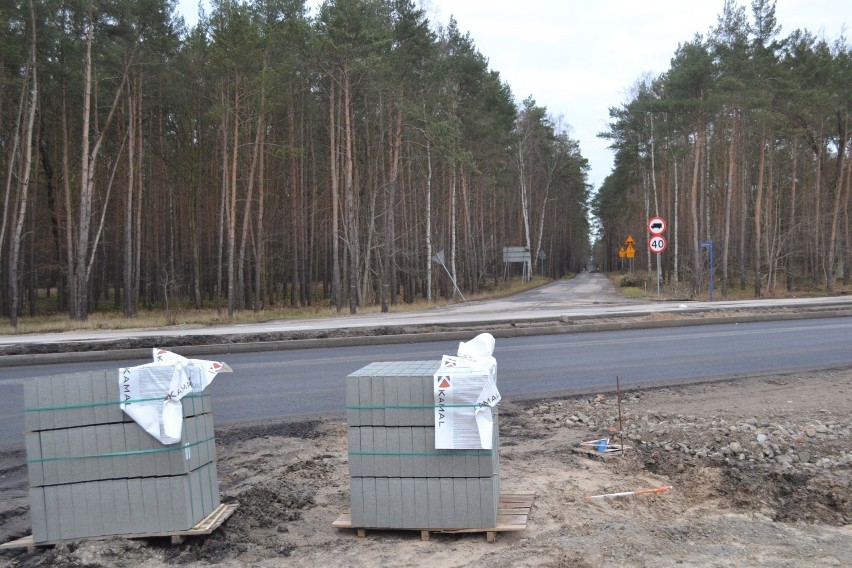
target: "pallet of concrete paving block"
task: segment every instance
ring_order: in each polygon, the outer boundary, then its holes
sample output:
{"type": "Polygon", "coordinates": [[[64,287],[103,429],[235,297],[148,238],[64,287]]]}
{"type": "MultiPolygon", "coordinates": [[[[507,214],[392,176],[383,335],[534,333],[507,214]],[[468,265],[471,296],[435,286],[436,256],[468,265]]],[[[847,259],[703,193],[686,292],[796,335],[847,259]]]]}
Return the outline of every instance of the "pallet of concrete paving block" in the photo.
{"type": "Polygon", "coordinates": [[[216,509],[188,530],[183,530],[136,534],[119,534],[88,537],[81,539],[70,539],[40,542],[36,543],[31,535],[0,545],[0,549],[25,548],[32,549],[43,546],[49,546],[81,540],[104,540],[114,538],[127,538],[131,539],[150,538],[171,538],[173,543],[178,543],[188,536],[198,536],[209,535],[221,526],[233,513],[239,507],[239,503],[220,503],[216,509]]]}
{"type": "MultiPolygon", "coordinates": [[[[85,372],[27,379],[24,384],[24,401],[25,427],[27,431],[34,431],[71,428],[83,426],[133,421],[120,408],[120,392],[119,379],[117,370],[85,372]]],[[[212,413],[210,396],[202,393],[191,393],[181,399],[184,417],[212,413]]]]}
{"type": "Polygon", "coordinates": [[[117,479],[29,488],[33,542],[37,543],[102,536],[172,532],[190,529],[220,505],[218,481],[215,463],[209,463],[187,474],[178,476],[117,479]]]}
{"type": "MultiPolygon", "coordinates": [[[[500,493],[496,522],[493,526],[481,528],[455,528],[443,529],[416,527],[406,528],[397,527],[392,530],[412,530],[421,532],[421,540],[428,541],[431,534],[485,533],[488,542],[495,542],[497,532],[525,531],[535,494],[531,491],[505,491],[500,493]]],[[[368,530],[384,530],[371,527],[364,527],[352,522],[351,512],[343,512],[332,524],[333,528],[346,529],[356,529],[359,537],[365,538],[368,530]]]]}

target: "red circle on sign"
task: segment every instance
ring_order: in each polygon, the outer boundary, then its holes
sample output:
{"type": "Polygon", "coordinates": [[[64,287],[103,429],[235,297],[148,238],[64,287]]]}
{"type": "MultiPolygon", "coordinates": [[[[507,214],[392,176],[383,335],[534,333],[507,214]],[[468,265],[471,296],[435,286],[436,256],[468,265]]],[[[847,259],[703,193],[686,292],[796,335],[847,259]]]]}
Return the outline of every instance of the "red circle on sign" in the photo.
{"type": "Polygon", "coordinates": [[[660,217],[656,216],[649,219],[648,224],[648,228],[649,232],[653,235],[660,235],[665,232],[666,228],[666,223],[664,219],[660,217]]]}
{"type": "Polygon", "coordinates": [[[667,242],[665,238],[659,235],[650,237],[648,244],[648,248],[653,252],[658,254],[664,251],[667,246],[667,242]]]}

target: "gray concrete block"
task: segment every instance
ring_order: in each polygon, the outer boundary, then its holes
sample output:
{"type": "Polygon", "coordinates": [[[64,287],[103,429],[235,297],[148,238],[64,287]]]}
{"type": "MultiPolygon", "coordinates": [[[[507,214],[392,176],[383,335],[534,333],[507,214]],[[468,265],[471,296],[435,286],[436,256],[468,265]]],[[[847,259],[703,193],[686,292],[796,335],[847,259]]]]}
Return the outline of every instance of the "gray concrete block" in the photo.
{"type": "Polygon", "coordinates": [[[454,506],[454,523],[460,528],[472,528],[470,516],[468,512],[467,479],[459,477],[452,479],[454,496],[453,500],[454,506]]]}
{"type": "Polygon", "coordinates": [[[124,455],[126,451],[126,441],[123,423],[108,425],[111,448],[111,453],[116,454],[111,460],[113,471],[112,473],[114,478],[126,478],[130,476],[128,465],[128,456],[124,455]]]}
{"type": "Polygon", "coordinates": [[[83,454],[87,458],[83,460],[84,476],[84,481],[95,481],[101,479],[106,478],[105,473],[107,469],[111,469],[112,458],[108,457],[98,457],[100,454],[98,445],[97,426],[87,426],[81,428],[83,443],[83,454]]]}
{"type": "Polygon", "coordinates": [[[195,470],[186,476],[188,480],[191,498],[191,506],[193,525],[203,518],[204,500],[202,494],[202,488],[199,474],[199,470],[195,470]]]}
{"type": "Polygon", "coordinates": [[[203,507],[202,508],[202,519],[214,510],[213,501],[213,494],[210,481],[210,463],[198,469],[199,475],[199,479],[202,490],[203,507]]]}
{"type": "Polygon", "coordinates": [[[365,513],[363,489],[363,478],[359,477],[354,477],[350,479],[350,496],[351,518],[351,523],[353,527],[365,527],[365,513]]]}
{"type": "Polygon", "coordinates": [[[375,477],[375,456],[371,454],[374,452],[373,432],[374,428],[371,426],[360,426],[361,439],[362,457],[361,466],[362,476],[367,477],[375,477]]]}
{"type": "Polygon", "coordinates": [[[157,478],[151,478],[142,478],[141,483],[143,496],[144,518],[144,527],[141,532],[159,532],[159,524],[160,526],[157,493],[157,478]]]}
{"type": "Polygon", "coordinates": [[[389,527],[394,528],[403,528],[403,504],[402,481],[399,477],[387,478],[388,498],[388,505],[389,527]]]}
{"type": "Polygon", "coordinates": [[[58,501],[58,510],[52,514],[58,513],[60,536],[61,539],[72,539],[77,537],[76,521],[73,497],[73,493],[69,489],[68,483],[61,485],[57,485],[58,501]]]}
{"type": "Polygon", "coordinates": [[[56,430],[45,430],[38,433],[41,447],[42,465],[43,485],[56,485],[59,479],[58,466],[58,462],[52,458],[55,456],[55,446],[56,430]]]}
{"type": "Polygon", "coordinates": [[[365,477],[361,479],[363,484],[364,519],[363,523],[365,527],[377,527],[377,501],[376,478],[372,477],[365,477]]]}
{"type": "Polygon", "coordinates": [[[132,508],[132,504],[135,500],[131,500],[130,491],[130,479],[117,479],[112,482],[113,498],[114,496],[116,518],[115,519],[116,534],[130,534],[135,526],[142,525],[139,519],[141,512],[132,508]]]}
{"type": "MultiPolygon", "coordinates": [[[[121,375],[115,371],[104,371],[103,377],[106,388],[106,402],[126,400],[127,396],[124,385],[126,381],[126,375],[121,375]]],[[[119,422],[130,421],[130,418],[124,413],[119,404],[109,404],[105,406],[108,414],[107,419],[108,422],[119,422]]]]}
{"type": "Polygon", "coordinates": [[[30,486],[29,491],[29,508],[31,521],[33,542],[37,543],[49,540],[48,539],[47,516],[45,506],[45,487],[36,487],[30,486]]]}
{"type": "Polygon", "coordinates": [[[384,383],[383,377],[378,376],[370,377],[370,406],[373,406],[371,424],[374,426],[383,426],[386,424],[385,419],[385,404],[383,387],[384,383]]]}
{"type": "Polygon", "coordinates": [[[376,491],[376,527],[389,528],[393,526],[390,522],[390,506],[389,483],[390,480],[386,477],[375,477],[376,491]]]}
{"type": "Polygon", "coordinates": [[[109,534],[108,528],[104,523],[104,515],[101,506],[100,490],[99,486],[100,482],[90,481],[82,484],[86,498],[87,510],[88,528],[90,536],[97,536],[109,534]]]}
{"type": "Polygon", "coordinates": [[[423,428],[425,435],[425,444],[424,453],[426,453],[425,473],[426,477],[440,477],[442,469],[441,467],[442,461],[442,457],[438,454],[438,450],[435,449],[435,435],[434,428],[423,428]]]}
{"type": "Polygon", "coordinates": [[[64,392],[66,408],[64,413],[65,421],[65,427],[74,428],[83,425],[84,407],[85,403],[80,400],[80,390],[79,386],[80,380],[79,374],[70,374],[61,376],[62,391],[64,392]]]}
{"type": "Polygon", "coordinates": [[[116,491],[120,485],[126,485],[124,480],[119,481],[118,480],[103,480],[96,483],[99,492],[100,502],[100,508],[104,530],[104,534],[121,534],[116,503],[116,491]]]}
{"type": "Polygon", "coordinates": [[[484,478],[480,478],[481,510],[482,518],[483,522],[487,527],[496,526],[496,522],[499,499],[499,485],[495,485],[496,477],[484,478]]]}
{"type": "Polygon", "coordinates": [[[417,426],[413,426],[411,430],[412,434],[412,449],[413,453],[412,460],[413,473],[415,477],[428,477],[431,472],[434,475],[437,471],[431,471],[428,465],[429,461],[427,454],[428,449],[426,436],[427,432],[425,428],[417,426]]]}
{"type": "Polygon", "coordinates": [[[401,461],[402,459],[400,445],[400,427],[386,427],[387,457],[387,477],[401,477],[401,461]]]}
{"type": "Polygon", "coordinates": [[[345,380],[345,389],[346,421],[349,426],[361,426],[361,413],[360,409],[354,408],[360,405],[359,386],[359,381],[358,377],[348,376],[345,380]]]}
{"type": "MultiPolygon", "coordinates": [[[[48,377],[41,377],[36,379],[38,396],[38,407],[42,409],[48,409],[54,406],[52,391],[52,380],[48,377]]],[[[39,413],[39,429],[44,430],[48,430],[53,429],[55,423],[54,418],[55,410],[41,410],[39,413]]]]}
{"type": "Polygon", "coordinates": [[[86,470],[87,466],[85,456],[85,452],[83,444],[83,429],[78,427],[75,427],[66,429],[68,440],[68,453],[64,456],[68,459],[60,463],[61,468],[68,473],[62,480],[63,483],[76,483],[86,481],[86,470]]]}
{"type": "Polygon", "coordinates": [[[428,499],[427,503],[428,517],[427,525],[423,528],[442,528],[442,513],[443,509],[441,485],[441,479],[436,477],[426,477],[428,492],[428,499]]]}
{"type": "Polygon", "coordinates": [[[468,519],[468,526],[471,528],[494,528],[485,526],[482,513],[481,500],[481,486],[479,478],[467,478],[460,481],[466,484],[467,511],[468,519]]]}
{"type": "Polygon", "coordinates": [[[375,452],[374,461],[374,471],[373,475],[376,477],[388,477],[388,452],[387,437],[388,427],[373,427],[373,452],[375,452]]]}
{"type": "Polygon", "coordinates": [[[440,495],[441,523],[440,527],[445,528],[464,528],[458,526],[456,519],[454,484],[452,478],[440,478],[440,495]]]}
{"type": "Polygon", "coordinates": [[[368,408],[374,404],[372,397],[371,382],[371,377],[367,376],[358,376],[359,400],[358,405],[362,408],[358,411],[360,415],[359,422],[362,425],[373,425],[373,410],[368,408]]]}
{"type": "Polygon", "coordinates": [[[416,523],[415,483],[415,479],[411,477],[404,477],[400,479],[400,488],[402,508],[401,511],[401,528],[410,529],[419,528],[416,523]]]}
{"type": "Polygon", "coordinates": [[[397,383],[402,379],[392,376],[383,376],[383,403],[386,407],[385,412],[385,425],[391,427],[399,425],[402,413],[398,406],[398,390],[397,383]]]}
{"type": "Polygon", "coordinates": [[[415,476],[413,465],[414,461],[412,439],[412,427],[399,427],[397,431],[399,438],[400,466],[399,476],[403,478],[411,478],[415,476]]]}
{"type": "Polygon", "coordinates": [[[361,436],[360,427],[350,425],[347,429],[348,459],[349,477],[360,477],[362,474],[362,456],[358,454],[361,452],[361,436]]]}
{"type": "Polygon", "coordinates": [[[26,379],[24,382],[24,408],[25,430],[31,432],[40,430],[40,415],[41,411],[35,410],[39,408],[38,385],[37,379],[26,379]]]}
{"type": "Polygon", "coordinates": [[[104,424],[109,423],[109,419],[110,413],[109,406],[117,406],[117,404],[107,404],[113,401],[117,401],[117,399],[109,399],[107,393],[106,377],[102,372],[94,372],[90,374],[91,379],[92,399],[93,405],[94,423],[99,424],[104,424]]]}
{"type": "Polygon", "coordinates": [[[65,387],[65,375],[57,375],[49,378],[51,391],[52,405],[55,409],[53,414],[54,424],[53,428],[67,428],[69,425],[68,418],[67,403],[66,399],[67,395],[65,387]]]}
{"type": "MultiPolygon", "coordinates": [[[[29,432],[25,434],[25,443],[29,485],[31,488],[44,486],[44,477],[41,444],[41,432],[29,432]]],[[[40,496],[43,503],[43,492],[40,496]]]]}
{"type": "Polygon", "coordinates": [[[59,511],[60,513],[60,506],[59,486],[53,485],[44,487],[45,508],[47,521],[47,541],[60,540],[63,538],[59,511]]]}
{"type": "Polygon", "coordinates": [[[73,473],[71,460],[68,460],[70,448],[69,429],[64,428],[52,431],[54,444],[52,455],[48,456],[57,459],[53,462],[56,466],[56,477],[53,483],[58,484],[68,483],[71,478],[73,473]]]}
{"type": "Polygon", "coordinates": [[[149,435],[143,431],[134,423],[123,423],[123,429],[125,444],[126,460],[126,464],[128,472],[128,477],[144,476],[143,467],[143,460],[142,455],[134,452],[138,451],[141,447],[140,437],[149,435]]]}
{"type": "Polygon", "coordinates": [[[162,532],[168,532],[177,530],[173,508],[172,500],[170,476],[154,478],[155,489],[156,493],[156,503],[159,519],[158,530],[162,532]]]}
{"type": "Polygon", "coordinates": [[[210,481],[210,488],[213,500],[213,511],[221,504],[221,499],[218,478],[217,468],[215,462],[211,462],[207,465],[210,481]]]}
{"type": "Polygon", "coordinates": [[[415,409],[411,408],[412,404],[411,399],[411,379],[407,377],[396,377],[396,394],[397,404],[399,407],[395,424],[401,426],[410,427],[412,423],[412,415],[420,411],[415,409]]]}
{"type": "Polygon", "coordinates": [[[127,479],[127,489],[129,520],[129,533],[139,533],[148,532],[148,523],[149,519],[146,513],[146,506],[143,491],[143,479],[138,477],[127,479]]]}
{"type": "Polygon", "coordinates": [[[172,515],[175,524],[176,530],[187,530],[194,526],[191,498],[187,476],[172,476],[168,478],[170,489],[172,511],[172,515]]]}
{"type": "Polygon", "coordinates": [[[413,479],[414,485],[414,502],[415,528],[425,529],[429,527],[429,502],[428,479],[422,477],[413,479]]]}

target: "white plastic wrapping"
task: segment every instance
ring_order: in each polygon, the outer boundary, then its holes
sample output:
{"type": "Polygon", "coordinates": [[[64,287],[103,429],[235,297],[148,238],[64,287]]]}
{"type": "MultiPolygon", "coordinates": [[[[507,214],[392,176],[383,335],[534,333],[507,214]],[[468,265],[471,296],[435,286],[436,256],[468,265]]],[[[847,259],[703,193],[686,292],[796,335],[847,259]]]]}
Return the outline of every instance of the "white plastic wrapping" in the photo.
{"type": "Polygon", "coordinates": [[[501,397],[496,384],[496,359],[492,356],[495,340],[491,334],[483,333],[468,342],[460,343],[457,356],[443,355],[441,365],[434,377],[435,413],[435,431],[436,449],[492,449],[493,417],[492,408],[500,402],[501,397]]]}
{"type": "Polygon", "coordinates": [[[161,349],[154,348],[153,352],[154,362],[138,366],[119,369],[118,376],[121,398],[119,407],[148,433],[166,445],[181,442],[183,410],[180,400],[192,391],[197,394],[204,390],[219,372],[231,372],[230,366],[220,362],[184,358],[177,354],[161,349]]]}

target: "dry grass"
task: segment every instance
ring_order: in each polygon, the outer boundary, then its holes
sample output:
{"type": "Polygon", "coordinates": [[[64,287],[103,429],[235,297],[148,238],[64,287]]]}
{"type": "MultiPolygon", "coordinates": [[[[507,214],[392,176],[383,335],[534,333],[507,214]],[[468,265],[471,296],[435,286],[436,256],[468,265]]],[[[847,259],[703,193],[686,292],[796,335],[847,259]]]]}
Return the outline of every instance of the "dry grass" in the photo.
{"type": "MultiPolygon", "coordinates": [[[[643,272],[636,271],[632,273],[608,273],[607,275],[619,291],[627,298],[642,300],[681,300],[710,301],[708,283],[704,283],[698,294],[694,296],[689,282],[666,282],[661,285],[659,297],[656,290],[655,274],[649,275],[643,272]]],[[[772,291],[768,291],[765,285],[761,288],[761,298],[772,299],[815,297],[824,297],[828,295],[824,289],[801,283],[792,291],[788,291],[783,284],[775,287],[772,291]]],[[[748,282],[745,288],[740,287],[739,280],[728,287],[727,294],[723,295],[719,282],[715,283],[713,300],[750,300],[755,298],[754,292],[753,281],[748,282]]],[[[846,294],[852,293],[852,287],[843,285],[839,280],[835,288],[835,293],[846,294]]]]}
{"type": "MultiPolygon", "coordinates": [[[[322,305],[292,308],[284,305],[258,311],[249,310],[235,311],[232,318],[228,318],[226,309],[219,313],[216,309],[143,310],[131,318],[125,318],[122,312],[114,310],[105,310],[91,313],[86,321],[72,321],[67,314],[57,314],[32,317],[19,317],[17,328],[13,328],[7,320],[0,322],[0,335],[36,334],[83,330],[112,330],[207,326],[236,323],[252,323],[284,319],[298,319],[345,315],[349,313],[346,305],[340,313],[326,303],[322,305]]],[[[550,281],[541,277],[535,277],[526,283],[516,279],[499,288],[486,290],[478,294],[465,296],[467,301],[495,298],[513,294],[545,284],[550,281]]],[[[419,299],[412,304],[402,303],[391,306],[390,310],[395,313],[421,310],[459,303],[460,299],[435,298],[431,303],[419,299]]],[[[379,313],[381,309],[380,305],[358,306],[358,314],[379,313]]]]}

